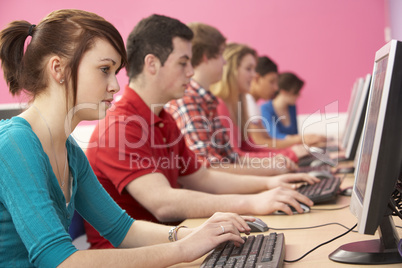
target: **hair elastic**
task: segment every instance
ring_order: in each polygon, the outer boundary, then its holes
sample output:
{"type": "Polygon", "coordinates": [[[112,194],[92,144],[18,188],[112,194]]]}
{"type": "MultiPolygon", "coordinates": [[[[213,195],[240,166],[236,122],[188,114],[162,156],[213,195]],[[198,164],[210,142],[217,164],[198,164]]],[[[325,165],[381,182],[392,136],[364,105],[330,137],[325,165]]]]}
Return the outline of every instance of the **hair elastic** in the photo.
{"type": "Polygon", "coordinates": [[[33,36],[33,28],[37,26],[34,24],[32,24],[29,29],[28,34],[28,36],[33,36]]]}

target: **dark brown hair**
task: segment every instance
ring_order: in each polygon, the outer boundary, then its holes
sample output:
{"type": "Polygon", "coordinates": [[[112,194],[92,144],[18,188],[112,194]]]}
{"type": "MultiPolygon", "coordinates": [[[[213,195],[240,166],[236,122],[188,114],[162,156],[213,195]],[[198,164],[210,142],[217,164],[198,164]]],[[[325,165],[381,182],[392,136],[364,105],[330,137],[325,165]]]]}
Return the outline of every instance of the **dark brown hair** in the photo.
{"type": "Polygon", "coordinates": [[[130,80],[134,78],[143,71],[145,57],[149,54],[155,55],[160,61],[163,66],[169,55],[173,50],[172,38],[177,37],[190,41],[193,37],[193,32],[183,23],[176,19],[160,15],[154,14],[143,19],[134,27],[127,40],[127,52],[128,58],[127,73],[130,80]]]}
{"type": "Polygon", "coordinates": [[[278,68],[276,64],[271,59],[266,56],[262,56],[258,58],[257,62],[256,71],[259,75],[264,76],[269,73],[275,72],[273,73],[278,73],[278,68]]]}
{"type": "Polygon", "coordinates": [[[198,66],[201,62],[204,55],[209,59],[214,58],[218,56],[222,45],[226,43],[226,38],[215,28],[211,26],[202,23],[195,22],[187,24],[194,34],[194,37],[192,41],[192,58],[191,62],[194,67],[198,66]]]}
{"type": "Polygon", "coordinates": [[[47,16],[36,26],[26,21],[13,21],[4,29],[0,33],[0,59],[5,79],[9,87],[10,92],[14,95],[18,94],[23,90],[34,97],[42,92],[48,85],[47,77],[45,73],[45,62],[47,58],[56,54],[67,61],[64,75],[66,83],[64,87],[69,88],[67,83],[71,78],[72,84],[74,105],[76,101],[78,68],[81,59],[85,52],[92,48],[96,38],[100,38],[109,42],[121,56],[122,62],[119,70],[125,66],[127,62],[126,54],[123,40],[115,27],[104,19],[96,14],[80,10],[69,9],[52,11],[48,16],[47,16]],[[33,36],[28,46],[24,55],[24,45],[26,40],[29,35],[33,36]]]}
{"type": "Polygon", "coordinates": [[[302,80],[293,73],[289,72],[284,72],[279,75],[278,82],[279,90],[284,90],[284,91],[292,93],[296,95],[299,94],[300,91],[304,85],[304,81],[302,80]]]}

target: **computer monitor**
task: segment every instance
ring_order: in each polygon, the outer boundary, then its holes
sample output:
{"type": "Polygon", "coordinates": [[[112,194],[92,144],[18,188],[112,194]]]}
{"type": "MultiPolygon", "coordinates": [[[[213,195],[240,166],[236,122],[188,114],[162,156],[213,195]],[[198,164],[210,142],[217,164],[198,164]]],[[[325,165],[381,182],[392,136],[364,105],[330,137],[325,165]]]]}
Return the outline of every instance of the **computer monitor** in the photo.
{"type": "Polygon", "coordinates": [[[361,89],[360,96],[356,103],[356,107],[353,120],[351,120],[349,129],[348,140],[345,147],[344,146],[345,152],[345,158],[348,160],[352,160],[355,158],[363,127],[366,111],[368,99],[370,84],[371,86],[371,74],[367,74],[364,80],[364,83],[361,89]]]}
{"type": "Polygon", "coordinates": [[[344,263],[363,264],[378,264],[401,263],[402,258],[397,251],[399,239],[392,217],[392,212],[400,214],[390,200],[392,195],[396,188],[401,188],[400,176],[401,172],[402,152],[402,45],[400,41],[393,40],[376,52],[367,110],[364,126],[361,148],[356,172],[356,176],[351,199],[350,210],[358,219],[358,233],[373,235],[377,229],[380,239],[356,242],[341,246],[329,256],[331,260],[344,263]]]}
{"type": "Polygon", "coordinates": [[[26,107],[26,105],[24,104],[15,103],[12,103],[8,104],[0,104],[0,120],[5,119],[9,119],[14,116],[18,115],[23,112],[26,107]]]}
{"type": "Polygon", "coordinates": [[[355,83],[350,99],[348,108],[347,113],[347,118],[344,131],[342,137],[342,142],[341,146],[344,150],[346,148],[349,142],[350,138],[351,130],[353,122],[355,121],[357,108],[359,101],[361,98],[363,88],[365,80],[361,77],[359,77],[355,83]]]}

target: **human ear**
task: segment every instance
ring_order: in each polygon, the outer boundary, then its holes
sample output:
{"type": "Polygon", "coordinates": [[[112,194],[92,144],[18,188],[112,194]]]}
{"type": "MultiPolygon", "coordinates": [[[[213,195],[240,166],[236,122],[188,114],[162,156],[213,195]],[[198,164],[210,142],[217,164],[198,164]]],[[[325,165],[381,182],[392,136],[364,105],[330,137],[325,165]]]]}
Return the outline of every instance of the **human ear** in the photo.
{"type": "Polygon", "coordinates": [[[160,61],[155,55],[151,54],[147,54],[145,57],[144,62],[144,71],[146,71],[153,75],[156,74],[160,67],[161,66],[160,61]]]}
{"type": "Polygon", "coordinates": [[[202,62],[208,63],[209,59],[205,53],[204,53],[202,57],[202,62]]]}
{"type": "Polygon", "coordinates": [[[62,59],[58,56],[53,56],[49,59],[48,64],[48,69],[51,76],[54,80],[55,82],[59,83],[63,83],[65,78],[64,75],[64,67],[62,59]]]}

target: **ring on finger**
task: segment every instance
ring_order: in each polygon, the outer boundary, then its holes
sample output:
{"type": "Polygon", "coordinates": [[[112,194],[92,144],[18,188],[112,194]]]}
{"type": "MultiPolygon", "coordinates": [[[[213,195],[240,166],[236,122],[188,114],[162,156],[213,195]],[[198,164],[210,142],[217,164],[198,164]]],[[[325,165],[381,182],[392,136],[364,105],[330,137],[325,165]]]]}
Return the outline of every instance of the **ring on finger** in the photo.
{"type": "Polygon", "coordinates": [[[221,224],[220,226],[222,230],[222,234],[226,233],[225,232],[225,229],[221,224]]]}

